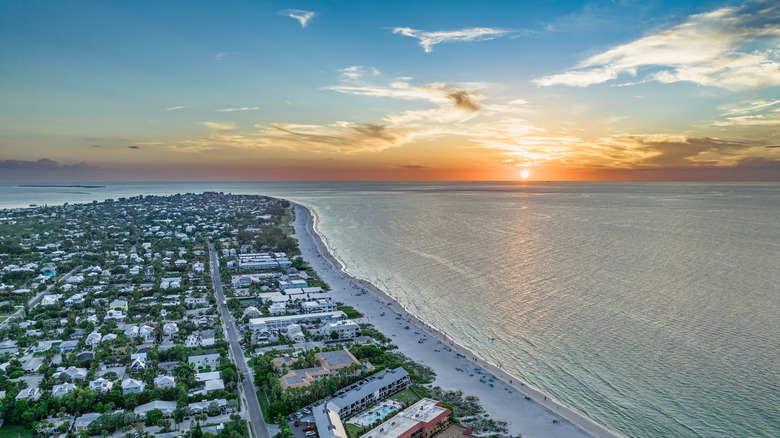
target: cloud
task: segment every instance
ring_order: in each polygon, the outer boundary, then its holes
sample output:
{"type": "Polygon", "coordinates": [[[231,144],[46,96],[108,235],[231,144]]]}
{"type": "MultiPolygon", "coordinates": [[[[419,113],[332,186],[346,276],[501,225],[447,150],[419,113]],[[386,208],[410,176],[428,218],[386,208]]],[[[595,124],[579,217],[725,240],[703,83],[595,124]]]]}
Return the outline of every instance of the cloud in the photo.
{"type": "Polygon", "coordinates": [[[305,150],[315,152],[335,152],[349,154],[359,152],[376,152],[407,143],[414,137],[413,133],[407,130],[393,128],[383,124],[337,122],[330,125],[306,125],[277,123],[268,125],[256,125],[265,143],[296,150],[305,150]]]}
{"type": "Polygon", "coordinates": [[[295,9],[287,9],[279,12],[280,15],[292,18],[297,20],[301,24],[302,28],[305,28],[310,20],[316,15],[315,12],[295,9]]]}
{"type": "Polygon", "coordinates": [[[56,161],[45,158],[42,158],[36,161],[14,160],[0,160],[0,170],[7,171],[34,171],[38,170],[55,171],[82,171],[97,170],[101,168],[89,165],[84,162],[71,165],[61,165],[56,161]]]}
{"type": "Polygon", "coordinates": [[[416,164],[399,164],[398,167],[417,170],[418,169],[429,169],[433,167],[429,166],[416,164]]]}
{"type": "Polygon", "coordinates": [[[248,54],[247,53],[237,52],[220,52],[215,55],[215,59],[216,61],[220,61],[229,56],[240,55],[244,56],[248,54]]]}
{"type": "Polygon", "coordinates": [[[780,99],[772,100],[758,100],[723,106],[719,108],[726,111],[723,115],[724,119],[714,122],[713,125],[722,127],[727,126],[775,126],[780,125],[780,99]]]}
{"type": "Polygon", "coordinates": [[[166,111],[172,111],[182,109],[188,108],[185,106],[173,106],[175,107],[170,107],[166,108],[166,111]]]}
{"type": "Polygon", "coordinates": [[[431,32],[412,29],[408,27],[397,27],[392,30],[393,34],[399,34],[418,39],[420,45],[426,53],[432,52],[433,46],[442,43],[459,42],[482,41],[491,40],[506,35],[510,31],[501,29],[481,27],[467,28],[450,31],[435,31],[431,32]]]}
{"type": "Polygon", "coordinates": [[[563,85],[583,87],[616,79],[621,76],[636,77],[642,75],[639,82],[655,81],[663,83],[686,82],[732,90],[780,86],[780,5],[766,1],[739,7],[728,7],[688,17],[684,22],[669,29],[650,35],[590,57],[573,69],[560,74],[546,76],[533,81],[540,86],[563,85]]]}
{"type": "Polygon", "coordinates": [[[136,145],[131,145],[126,147],[129,147],[127,148],[134,149],[139,149],[140,147],[136,145]]]}
{"type": "Polygon", "coordinates": [[[201,122],[201,124],[209,128],[213,131],[221,132],[232,131],[236,129],[236,124],[233,122],[211,122],[207,121],[205,122],[201,122]]]}
{"type": "Polygon", "coordinates": [[[352,66],[339,70],[341,73],[340,78],[343,80],[356,80],[360,79],[366,75],[377,76],[381,73],[375,68],[371,67],[368,69],[362,66],[352,66]]]}
{"type": "Polygon", "coordinates": [[[258,110],[261,108],[257,107],[241,107],[237,108],[230,108],[218,109],[215,111],[222,112],[226,112],[247,111],[258,110]]]}
{"type": "Polygon", "coordinates": [[[426,110],[412,110],[393,115],[388,115],[382,118],[393,124],[404,124],[424,120],[443,122],[451,122],[464,121],[474,117],[480,109],[483,98],[482,86],[474,86],[454,85],[442,83],[433,83],[419,86],[410,84],[407,78],[400,78],[387,85],[381,85],[350,81],[343,85],[327,87],[325,89],[347,94],[378,97],[386,97],[405,100],[422,100],[436,104],[438,108],[426,110]]]}

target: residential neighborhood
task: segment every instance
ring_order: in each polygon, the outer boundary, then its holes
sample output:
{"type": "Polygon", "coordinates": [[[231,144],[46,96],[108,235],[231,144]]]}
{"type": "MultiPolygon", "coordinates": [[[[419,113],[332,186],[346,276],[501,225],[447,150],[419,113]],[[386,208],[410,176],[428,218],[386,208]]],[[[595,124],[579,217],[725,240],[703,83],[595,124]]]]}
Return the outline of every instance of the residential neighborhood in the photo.
{"type": "Polygon", "coordinates": [[[287,201],[257,196],[243,196],[212,192],[199,195],[139,196],[86,204],[22,208],[0,211],[0,387],[2,427],[22,427],[32,435],[125,437],[158,436],[164,438],[213,436],[236,438],[311,436],[349,438],[410,436],[407,432],[418,427],[411,412],[425,412],[425,438],[449,426],[453,411],[429,397],[434,371],[403,356],[390,340],[363,320],[360,313],[330,296],[329,287],[300,255],[290,224],[294,214],[287,201]],[[375,430],[383,421],[395,415],[405,418],[404,426],[375,430]]]}

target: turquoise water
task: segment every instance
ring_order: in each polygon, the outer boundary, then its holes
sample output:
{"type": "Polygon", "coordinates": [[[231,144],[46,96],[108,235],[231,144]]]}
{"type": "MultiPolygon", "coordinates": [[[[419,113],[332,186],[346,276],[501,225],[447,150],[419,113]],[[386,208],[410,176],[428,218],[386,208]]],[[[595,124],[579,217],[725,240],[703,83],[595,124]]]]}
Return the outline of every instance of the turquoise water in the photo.
{"type": "Polygon", "coordinates": [[[363,423],[367,425],[379,420],[380,420],[388,415],[392,412],[398,410],[394,407],[390,406],[384,406],[377,409],[372,412],[372,413],[361,416],[360,418],[363,423]]]}
{"type": "Polygon", "coordinates": [[[369,280],[386,290],[422,318],[474,348],[489,359],[599,421],[631,437],[780,437],[780,234],[780,184],[626,183],[223,183],[112,184],[104,189],[79,189],[90,193],[55,193],[50,189],[24,189],[1,184],[0,206],[89,201],[122,196],[210,190],[286,197],[312,207],[318,217],[318,229],[350,273],[369,280]]]}

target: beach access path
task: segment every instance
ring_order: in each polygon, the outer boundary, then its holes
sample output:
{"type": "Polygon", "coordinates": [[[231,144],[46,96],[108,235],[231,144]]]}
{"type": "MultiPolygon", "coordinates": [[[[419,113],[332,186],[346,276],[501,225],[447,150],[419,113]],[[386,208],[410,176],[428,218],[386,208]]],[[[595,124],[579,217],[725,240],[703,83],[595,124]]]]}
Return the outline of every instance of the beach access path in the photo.
{"type": "Polygon", "coordinates": [[[512,435],[522,434],[523,438],[546,437],[617,437],[622,436],[587,418],[528,386],[481,360],[472,361],[475,355],[413,317],[382,291],[367,282],[353,278],[343,272],[338,261],[334,259],[313,229],[313,218],[307,209],[294,203],[296,214],[294,223],[295,233],[303,257],[332,289],[330,293],[334,299],[353,307],[364,315],[355,322],[369,322],[392,340],[404,354],[417,361],[433,368],[437,374],[434,384],[448,390],[461,390],[466,394],[477,396],[486,410],[495,421],[507,421],[508,432],[512,435]],[[471,375],[458,369],[473,369],[475,365],[496,378],[493,387],[479,381],[482,374],[471,375]]]}

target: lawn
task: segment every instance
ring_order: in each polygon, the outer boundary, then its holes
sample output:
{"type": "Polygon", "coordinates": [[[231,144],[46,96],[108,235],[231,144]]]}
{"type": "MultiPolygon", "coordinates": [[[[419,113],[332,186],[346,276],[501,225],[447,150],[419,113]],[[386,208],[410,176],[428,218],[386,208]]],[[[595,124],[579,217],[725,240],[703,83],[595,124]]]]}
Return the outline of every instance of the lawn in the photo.
{"type": "Polygon", "coordinates": [[[22,426],[9,424],[4,426],[0,428],[0,438],[33,438],[35,435],[32,430],[27,429],[22,426]]]}
{"type": "Polygon", "coordinates": [[[420,397],[410,388],[406,388],[401,391],[388,398],[400,402],[407,406],[407,407],[416,402],[420,400],[420,397]]]}
{"type": "Polygon", "coordinates": [[[350,423],[345,423],[344,426],[349,436],[353,438],[357,438],[362,428],[350,423]]]}
{"type": "Polygon", "coordinates": [[[7,316],[3,316],[1,317],[0,318],[0,323],[1,323],[8,319],[8,317],[7,316]]]}

